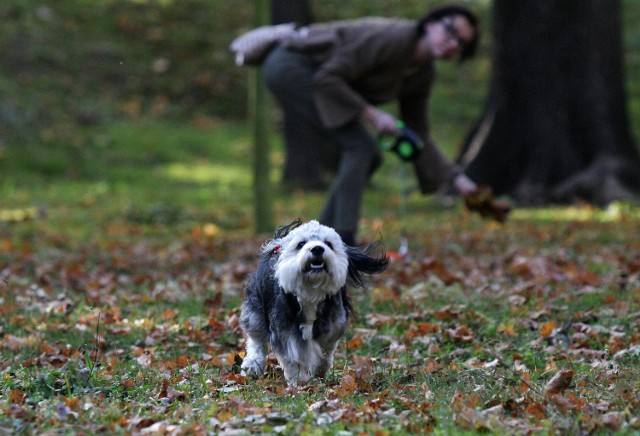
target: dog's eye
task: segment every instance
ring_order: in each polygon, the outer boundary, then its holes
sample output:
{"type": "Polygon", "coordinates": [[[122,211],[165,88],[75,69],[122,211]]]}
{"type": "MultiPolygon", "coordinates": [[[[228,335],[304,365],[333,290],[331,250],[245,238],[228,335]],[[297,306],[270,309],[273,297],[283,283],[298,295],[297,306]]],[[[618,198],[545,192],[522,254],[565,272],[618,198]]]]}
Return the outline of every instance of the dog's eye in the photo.
{"type": "Polygon", "coordinates": [[[325,244],[332,250],[333,250],[333,246],[330,242],[326,241],[325,240],[325,244]]]}
{"type": "Polygon", "coordinates": [[[306,243],[306,241],[300,241],[296,247],[297,250],[299,250],[303,248],[306,243]]]}

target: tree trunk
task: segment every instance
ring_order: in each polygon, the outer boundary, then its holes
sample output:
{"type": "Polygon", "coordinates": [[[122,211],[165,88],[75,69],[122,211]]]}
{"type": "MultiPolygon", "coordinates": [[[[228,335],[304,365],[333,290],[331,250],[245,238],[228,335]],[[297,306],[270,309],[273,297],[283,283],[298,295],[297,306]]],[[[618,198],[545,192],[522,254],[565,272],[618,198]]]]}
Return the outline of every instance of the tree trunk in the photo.
{"type": "Polygon", "coordinates": [[[493,68],[488,101],[483,116],[469,136],[459,158],[470,176],[480,183],[490,185],[497,194],[509,194],[521,205],[540,205],[555,202],[565,203],[581,201],[604,205],[612,201],[636,198],[640,190],[640,156],[629,129],[625,95],[621,37],[621,9],[619,0],[583,0],[574,2],[563,0],[496,0],[494,4],[493,30],[494,36],[493,68]]]}
{"type": "MultiPolygon", "coordinates": [[[[266,102],[266,88],[259,69],[253,69],[250,73],[250,99],[251,117],[253,129],[254,163],[253,167],[254,173],[254,182],[255,228],[257,234],[271,232],[273,228],[272,198],[269,180],[270,166],[270,149],[267,125],[268,114],[266,102]]],[[[266,24],[268,17],[266,0],[254,0],[255,14],[255,27],[266,24]]]]}

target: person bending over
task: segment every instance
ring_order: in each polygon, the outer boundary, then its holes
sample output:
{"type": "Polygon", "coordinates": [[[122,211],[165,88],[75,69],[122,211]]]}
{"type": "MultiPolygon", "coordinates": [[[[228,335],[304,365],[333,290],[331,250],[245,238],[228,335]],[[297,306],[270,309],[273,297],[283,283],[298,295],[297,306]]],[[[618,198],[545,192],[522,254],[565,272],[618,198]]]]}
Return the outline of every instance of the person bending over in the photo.
{"type": "Polygon", "coordinates": [[[347,244],[354,245],[367,180],[382,160],[379,144],[365,124],[369,125],[377,135],[400,135],[397,118],[376,106],[393,101],[398,101],[400,119],[422,139],[424,147],[413,163],[421,193],[428,194],[449,183],[464,197],[471,195],[479,188],[459,166],[445,157],[429,136],[428,101],[434,77],[435,61],[467,60],[475,54],[479,38],[478,19],[468,8],[450,5],[431,10],[419,20],[373,17],[313,24],[273,48],[262,64],[265,81],[281,107],[307,129],[338,145],[340,155],[337,172],[319,220],[322,224],[333,227],[347,244]]]}

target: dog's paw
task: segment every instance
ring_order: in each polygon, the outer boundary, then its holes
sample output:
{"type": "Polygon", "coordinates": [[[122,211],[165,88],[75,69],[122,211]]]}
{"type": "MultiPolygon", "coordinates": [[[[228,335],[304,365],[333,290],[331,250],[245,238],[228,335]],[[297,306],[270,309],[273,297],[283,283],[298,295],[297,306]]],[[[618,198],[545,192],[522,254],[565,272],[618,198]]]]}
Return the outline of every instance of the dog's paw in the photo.
{"type": "Polygon", "coordinates": [[[261,364],[259,361],[245,358],[241,366],[241,376],[260,376],[264,374],[264,364],[261,364]]]}
{"type": "Polygon", "coordinates": [[[307,341],[311,339],[312,339],[313,331],[313,324],[310,323],[300,324],[301,333],[302,331],[302,336],[303,340],[307,341]]]}
{"type": "Polygon", "coordinates": [[[284,375],[288,386],[292,388],[297,388],[302,385],[305,385],[312,377],[311,372],[310,374],[309,369],[302,366],[297,365],[293,365],[282,368],[284,369],[284,375]]]}

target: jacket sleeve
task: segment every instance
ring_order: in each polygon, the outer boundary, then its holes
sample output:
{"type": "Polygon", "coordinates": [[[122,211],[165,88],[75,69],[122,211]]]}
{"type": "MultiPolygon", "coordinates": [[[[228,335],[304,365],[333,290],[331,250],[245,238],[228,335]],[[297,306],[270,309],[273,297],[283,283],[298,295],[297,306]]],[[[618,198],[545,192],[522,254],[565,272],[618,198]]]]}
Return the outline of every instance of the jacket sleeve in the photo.
{"type": "Polygon", "coordinates": [[[314,76],[314,86],[313,90],[314,100],[322,121],[327,128],[336,128],[344,125],[358,118],[369,103],[355,88],[358,81],[370,71],[374,69],[380,58],[380,47],[371,47],[378,44],[373,37],[366,38],[362,37],[346,44],[340,44],[319,67],[314,76]]]}
{"type": "Polygon", "coordinates": [[[401,119],[420,136],[424,144],[424,149],[413,162],[416,175],[421,192],[425,194],[434,192],[440,187],[449,182],[462,171],[460,167],[445,156],[432,139],[430,135],[428,113],[427,115],[429,97],[434,76],[433,67],[424,74],[415,74],[406,79],[399,100],[399,109],[401,119]]]}
{"type": "Polygon", "coordinates": [[[328,128],[336,128],[342,126],[359,117],[368,103],[361,95],[354,90],[351,84],[358,80],[366,67],[363,63],[357,64],[360,57],[357,53],[357,48],[346,48],[338,51],[323,63],[315,73],[313,94],[315,104],[318,110],[322,123],[328,128]]]}

